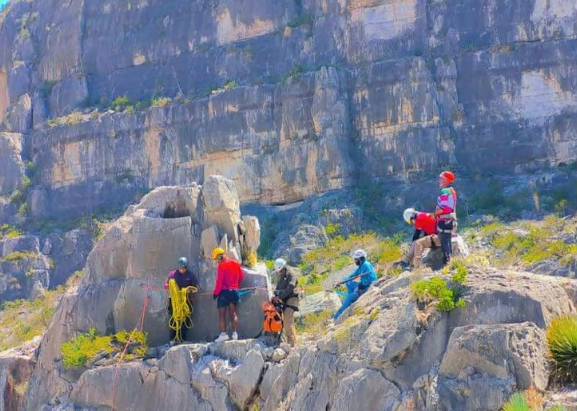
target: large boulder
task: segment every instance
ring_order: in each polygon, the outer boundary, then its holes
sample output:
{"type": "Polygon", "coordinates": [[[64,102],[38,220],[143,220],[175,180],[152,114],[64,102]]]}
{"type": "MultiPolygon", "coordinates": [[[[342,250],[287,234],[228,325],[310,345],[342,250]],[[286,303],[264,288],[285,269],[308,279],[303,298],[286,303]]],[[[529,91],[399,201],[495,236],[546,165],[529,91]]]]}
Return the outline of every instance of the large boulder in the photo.
{"type": "MultiPolygon", "coordinates": [[[[138,205],[130,207],[125,214],[112,224],[88,256],[81,286],[66,296],[56,312],[54,320],[45,335],[39,357],[39,364],[33,377],[24,410],[35,410],[42,404],[55,397],[67,397],[78,375],[61,375],[60,345],[78,333],[94,327],[101,333],[110,333],[123,329],[130,330],[142,323],[151,347],[168,343],[167,293],[163,289],[163,283],[169,272],[175,268],[178,257],[187,256],[191,270],[199,276],[200,290],[195,301],[193,313],[193,327],[188,336],[193,341],[213,340],[219,333],[217,309],[212,294],[216,276],[216,264],[201,251],[201,229],[211,227],[216,241],[228,250],[242,250],[241,244],[256,243],[256,238],[246,238],[244,233],[255,232],[240,229],[241,218],[234,183],[218,176],[211,180],[209,192],[197,185],[185,187],[161,187],[147,194],[138,205]],[[214,210],[218,215],[214,219],[207,210],[214,210]]],[[[239,307],[239,333],[241,337],[252,337],[259,333],[262,323],[261,303],[270,298],[270,282],[263,263],[252,269],[245,267],[245,277],[241,285],[251,290],[249,294],[243,295],[239,307]]],[[[145,385],[155,387],[164,377],[148,379],[145,385]]],[[[185,397],[182,405],[191,406],[196,399],[185,397]]],[[[104,371],[94,373],[94,378],[107,378],[108,374],[104,371]]],[[[88,401],[81,394],[78,401],[88,401]]]]}
{"type": "Polygon", "coordinates": [[[312,314],[319,313],[325,311],[336,311],[341,306],[342,302],[338,295],[332,292],[321,292],[309,295],[308,295],[301,299],[299,305],[299,310],[296,315],[299,317],[303,317],[312,314]]]}
{"type": "Polygon", "coordinates": [[[544,332],[532,323],[518,323],[520,324],[475,325],[455,328],[451,336],[439,372],[439,389],[443,394],[441,398],[447,409],[477,410],[479,405],[487,409],[501,405],[506,395],[518,390],[525,390],[532,386],[541,392],[547,389],[549,372],[547,362],[547,351],[544,332]],[[481,397],[478,391],[480,381],[484,387],[486,395],[481,397]],[[465,408],[460,408],[459,404],[465,404],[465,408]],[[501,389],[486,389],[490,387],[501,389]]]}

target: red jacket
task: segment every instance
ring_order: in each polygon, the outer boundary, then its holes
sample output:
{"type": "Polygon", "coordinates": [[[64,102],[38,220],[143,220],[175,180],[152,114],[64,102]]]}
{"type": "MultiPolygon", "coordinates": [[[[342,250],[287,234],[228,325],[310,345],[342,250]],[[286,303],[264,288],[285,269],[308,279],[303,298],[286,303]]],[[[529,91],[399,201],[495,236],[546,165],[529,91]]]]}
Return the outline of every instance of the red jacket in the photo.
{"type": "Polygon", "coordinates": [[[222,290],[238,290],[240,282],[243,280],[244,276],[240,263],[231,259],[226,259],[218,265],[215,286],[213,293],[213,296],[217,296],[222,290]]]}
{"type": "Polygon", "coordinates": [[[434,215],[430,213],[418,212],[415,221],[415,229],[422,231],[427,235],[437,234],[437,222],[434,215]]]}

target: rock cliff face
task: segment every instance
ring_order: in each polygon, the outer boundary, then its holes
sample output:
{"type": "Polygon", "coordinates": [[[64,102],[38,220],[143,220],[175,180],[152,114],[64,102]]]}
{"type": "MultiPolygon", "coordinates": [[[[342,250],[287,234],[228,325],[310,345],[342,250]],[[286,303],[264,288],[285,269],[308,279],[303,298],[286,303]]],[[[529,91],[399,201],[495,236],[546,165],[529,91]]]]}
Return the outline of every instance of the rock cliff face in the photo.
{"type": "MultiPolygon", "coordinates": [[[[80,287],[64,296],[42,341],[37,365],[32,376],[24,406],[25,410],[38,410],[44,403],[58,401],[68,397],[81,372],[68,372],[62,369],[60,347],[63,342],[92,327],[104,334],[124,329],[131,330],[140,324],[143,309],[142,325],[151,346],[157,346],[168,342],[167,297],[162,287],[166,277],[181,256],[188,257],[190,269],[199,276],[200,293],[196,296],[193,317],[194,326],[188,337],[195,341],[213,340],[219,334],[218,313],[212,295],[215,280],[216,266],[209,257],[213,247],[220,245],[232,255],[249,257],[255,253],[259,238],[258,220],[249,216],[240,217],[238,196],[234,183],[219,176],[210,176],[202,187],[195,185],[183,187],[161,187],[146,195],[139,204],[129,208],[126,213],[113,224],[88,256],[83,281],[80,287]]],[[[261,303],[269,298],[270,286],[266,269],[261,265],[254,269],[246,268],[242,286],[256,288],[251,294],[242,297],[239,314],[239,335],[244,338],[257,336],[262,326],[261,303]]]]}
{"type": "MultiPolygon", "coordinates": [[[[91,0],[48,0],[14,1],[0,27],[0,120],[11,141],[22,141],[24,157],[39,167],[28,200],[33,218],[67,218],[97,209],[125,204],[141,191],[161,185],[203,181],[209,174],[220,173],[236,181],[242,202],[286,203],[301,200],[310,194],[347,186],[360,177],[389,180],[450,165],[464,172],[521,172],[577,160],[577,5],[571,0],[516,0],[503,3],[484,0],[362,0],[266,1],[150,0],[133,3],[91,0]],[[121,95],[132,99],[128,110],[105,111],[121,95]],[[141,103],[156,98],[152,109],[141,103]]],[[[18,158],[19,144],[3,144],[0,193],[16,186],[23,171],[18,158]]]]}
{"type": "MultiPolygon", "coordinates": [[[[471,268],[465,297],[467,306],[447,314],[420,307],[409,298],[408,286],[415,278],[415,274],[406,273],[396,278],[380,281],[349,310],[334,328],[314,342],[306,342],[294,350],[284,347],[274,350],[257,340],[234,341],[218,344],[193,344],[170,348],[162,357],[121,365],[114,403],[117,410],[191,409],[208,411],[249,410],[345,410],[423,411],[428,410],[497,411],[512,393],[532,386],[541,391],[547,388],[549,373],[544,329],[555,315],[575,313],[574,289],[576,281],[522,273],[504,272],[489,268],[471,268]]],[[[57,401],[41,409],[55,411],[105,409],[112,407],[111,386],[115,372],[113,366],[102,366],[83,372],[78,380],[59,393],[57,401]]],[[[37,410],[47,398],[33,381],[24,410],[37,410]]],[[[45,337],[43,351],[55,344],[45,337]]],[[[54,385],[47,385],[48,394],[55,395],[54,385]]]]}

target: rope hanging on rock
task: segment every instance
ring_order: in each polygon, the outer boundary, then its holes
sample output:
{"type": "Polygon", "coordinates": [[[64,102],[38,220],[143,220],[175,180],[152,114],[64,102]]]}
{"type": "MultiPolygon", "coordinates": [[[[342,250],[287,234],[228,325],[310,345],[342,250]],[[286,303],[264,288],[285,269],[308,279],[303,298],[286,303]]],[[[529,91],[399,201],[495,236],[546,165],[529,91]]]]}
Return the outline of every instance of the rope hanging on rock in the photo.
{"type": "Polygon", "coordinates": [[[188,292],[198,292],[197,287],[191,286],[180,289],[173,278],[169,282],[169,293],[171,301],[172,311],[172,316],[169,321],[169,327],[176,331],[175,341],[182,342],[182,336],[181,332],[183,325],[189,329],[193,327],[191,315],[192,313],[192,309],[188,302],[188,292]]]}

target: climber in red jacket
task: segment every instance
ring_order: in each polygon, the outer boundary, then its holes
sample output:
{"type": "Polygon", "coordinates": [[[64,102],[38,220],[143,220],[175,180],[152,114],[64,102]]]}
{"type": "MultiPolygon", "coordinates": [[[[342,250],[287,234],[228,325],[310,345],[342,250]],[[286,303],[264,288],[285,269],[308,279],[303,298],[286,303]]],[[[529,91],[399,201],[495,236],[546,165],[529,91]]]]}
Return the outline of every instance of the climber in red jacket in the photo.
{"type": "Polygon", "coordinates": [[[409,252],[401,261],[395,263],[396,266],[400,266],[404,269],[411,266],[418,268],[422,267],[422,258],[424,249],[429,248],[438,247],[441,245],[437,233],[437,221],[433,213],[417,212],[414,208],[409,208],[404,211],[403,216],[404,220],[409,224],[414,224],[415,230],[409,252]]]}
{"type": "Polygon", "coordinates": [[[236,306],[240,299],[239,288],[244,276],[242,269],[241,264],[234,260],[226,257],[224,248],[215,248],[212,253],[212,257],[218,264],[215,286],[213,293],[213,298],[217,300],[217,306],[219,313],[219,323],[221,332],[215,342],[222,342],[230,339],[226,331],[226,313],[228,309],[229,317],[233,331],[232,339],[237,341],[238,337],[237,329],[238,321],[236,306]]]}

